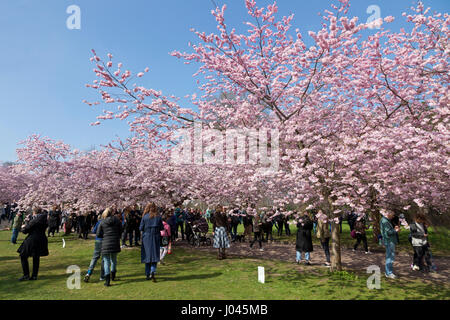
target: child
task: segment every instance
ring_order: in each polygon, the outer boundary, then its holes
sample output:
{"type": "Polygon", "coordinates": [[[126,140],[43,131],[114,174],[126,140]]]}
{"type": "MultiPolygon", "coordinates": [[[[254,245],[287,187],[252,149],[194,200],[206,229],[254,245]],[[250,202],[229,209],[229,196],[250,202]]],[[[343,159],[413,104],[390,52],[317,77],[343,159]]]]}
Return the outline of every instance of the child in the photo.
{"type": "Polygon", "coordinates": [[[164,215],[162,221],[163,219],[163,225],[164,229],[160,231],[161,236],[160,253],[160,264],[164,264],[163,260],[165,256],[168,252],[168,247],[171,240],[171,227],[167,222],[167,217],[168,216],[164,215]]]}
{"type": "MultiPolygon", "coordinates": [[[[102,238],[95,237],[95,244],[93,256],[89,267],[87,273],[84,278],[84,282],[88,282],[97,262],[100,258],[101,256],[101,252],[102,238]]],[[[97,232],[98,227],[100,224],[102,220],[100,218],[92,230],[92,232],[96,234],[97,232]]],[[[101,263],[101,272],[100,281],[104,281],[104,272],[103,263],[101,263]]]]}

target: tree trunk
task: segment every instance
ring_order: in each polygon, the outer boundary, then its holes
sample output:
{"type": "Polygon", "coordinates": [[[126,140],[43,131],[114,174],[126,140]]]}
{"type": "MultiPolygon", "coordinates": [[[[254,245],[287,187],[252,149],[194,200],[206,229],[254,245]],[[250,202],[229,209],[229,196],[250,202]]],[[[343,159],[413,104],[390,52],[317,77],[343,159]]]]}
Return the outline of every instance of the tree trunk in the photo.
{"type": "Polygon", "coordinates": [[[342,270],[341,256],[340,235],[340,231],[339,224],[337,224],[333,221],[331,221],[332,236],[331,239],[331,271],[333,272],[342,270]]]}
{"type": "Polygon", "coordinates": [[[331,226],[331,271],[333,272],[342,270],[341,255],[340,237],[340,233],[339,222],[337,225],[333,219],[337,217],[334,213],[334,208],[332,199],[330,197],[331,192],[329,188],[324,187],[322,191],[323,197],[324,195],[323,210],[329,219],[331,226]]]}
{"type": "Polygon", "coordinates": [[[377,211],[379,210],[372,210],[371,213],[372,222],[373,230],[373,239],[374,243],[378,243],[378,237],[381,233],[380,228],[380,213],[377,211]]]}
{"type": "Polygon", "coordinates": [[[376,203],[377,196],[377,192],[371,185],[370,190],[370,200],[371,198],[370,207],[370,217],[372,218],[373,234],[373,239],[374,243],[378,243],[378,237],[381,233],[380,228],[380,222],[381,216],[376,203]]]}

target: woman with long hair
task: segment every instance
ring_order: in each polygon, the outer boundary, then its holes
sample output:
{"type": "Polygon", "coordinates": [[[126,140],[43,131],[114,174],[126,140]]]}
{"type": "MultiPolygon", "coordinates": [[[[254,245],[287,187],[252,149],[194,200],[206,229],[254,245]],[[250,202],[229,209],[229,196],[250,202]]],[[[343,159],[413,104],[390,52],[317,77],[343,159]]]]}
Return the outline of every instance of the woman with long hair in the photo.
{"type": "Polygon", "coordinates": [[[114,281],[116,276],[117,268],[117,254],[121,251],[120,246],[120,238],[122,231],[122,226],[120,221],[118,217],[114,214],[114,210],[108,208],[103,212],[102,216],[102,220],[98,227],[97,233],[96,234],[97,238],[103,239],[101,246],[101,254],[103,258],[103,262],[105,279],[105,286],[110,286],[110,280],[114,281]]]}
{"type": "Polygon", "coordinates": [[[227,218],[222,207],[218,206],[214,215],[213,226],[213,234],[214,238],[213,247],[218,249],[218,255],[217,259],[221,260],[226,258],[225,250],[230,247],[230,241],[227,234],[227,225],[228,227],[227,218]]]}
{"type": "Polygon", "coordinates": [[[160,233],[164,228],[162,220],[158,213],[157,207],[154,203],[150,203],[145,208],[143,217],[140,224],[140,229],[143,233],[142,237],[141,254],[141,263],[145,263],[145,267],[146,279],[156,282],[155,274],[156,272],[157,264],[160,260],[160,241],[161,235],[160,233]]]}

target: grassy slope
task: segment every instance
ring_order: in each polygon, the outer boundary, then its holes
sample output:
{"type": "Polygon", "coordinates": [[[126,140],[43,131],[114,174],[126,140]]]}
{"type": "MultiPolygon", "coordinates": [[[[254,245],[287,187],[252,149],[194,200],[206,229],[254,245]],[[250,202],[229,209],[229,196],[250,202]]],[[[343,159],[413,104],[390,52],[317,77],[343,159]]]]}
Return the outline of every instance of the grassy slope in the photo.
{"type": "MultiPolygon", "coordinates": [[[[70,265],[77,265],[81,267],[81,276],[83,276],[90,261],[94,244],[93,240],[78,240],[74,236],[66,237],[66,248],[62,248],[61,235],[49,239],[50,256],[41,259],[39,280],[22,282],[16,281],[21,275],[20,261],[16,250],[18,246],[9,243],[10,231],[1,231],[0,236],[0,299],[147,299],[158,300],[191,299],[195,300],[224,299],[234,300],[247,299],[295,300],[300,299],[448,299],[450,295],[450,288],[448,284],[437,285],[408,280],[388,281],[382,277],[381,290],[369,290],[366,286],[367,275],[363,274],[343,273],[331,275],[324,268],[302,269],[289,263],[276,261],[260,261],[253,259],[232,259],[217,261],[214,255],[202,254],[194,250],[175,248],[174,254],[167,257],[167,264],[158,268],[158,284],[144,280],[144,267],[140,262],[140,249],[123,250],[119,255],[118,280],[108,289],[98,279],[99,271],[97,267],[89,284],[81,282],[81,290],[68,290],[66,284],[67,279],[66,268],[70,265]],[[257,283],[257,269],[260,265],[266,267],[266,284],[257,283]]],[[[25,238],[22,233],[19,237],[19,243],[25,238]]]]}

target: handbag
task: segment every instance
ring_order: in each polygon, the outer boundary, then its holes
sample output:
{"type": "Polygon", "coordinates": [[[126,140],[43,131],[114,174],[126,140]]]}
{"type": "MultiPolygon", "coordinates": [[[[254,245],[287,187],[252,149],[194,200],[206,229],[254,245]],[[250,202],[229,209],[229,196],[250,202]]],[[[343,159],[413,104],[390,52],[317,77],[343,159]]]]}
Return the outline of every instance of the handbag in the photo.
{"type": "Polygon", "coordinates": [[[357,238],[356,237],[356,231],[354,228],[351,232],[351,234],[350,234],[353,239],[357,238]]]}

